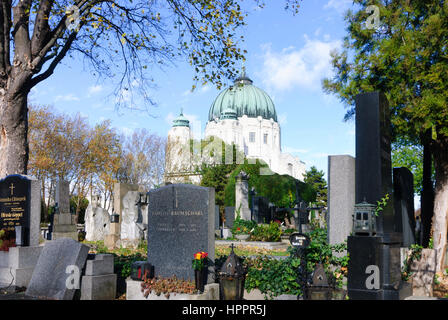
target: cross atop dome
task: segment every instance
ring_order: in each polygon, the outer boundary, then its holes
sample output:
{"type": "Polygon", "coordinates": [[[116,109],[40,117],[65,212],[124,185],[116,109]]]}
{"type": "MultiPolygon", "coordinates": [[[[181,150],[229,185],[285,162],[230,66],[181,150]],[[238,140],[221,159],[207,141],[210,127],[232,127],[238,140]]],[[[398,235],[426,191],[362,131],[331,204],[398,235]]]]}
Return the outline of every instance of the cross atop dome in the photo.
{"type": "Polygon", "coordinates": [[[242,69],[240,73],[240,76],[235,79],[234,83],[235,85],[240,84],[252,84],[253,82],[246,74],[246,69],[244,65],[243,64],[242,69]]]}

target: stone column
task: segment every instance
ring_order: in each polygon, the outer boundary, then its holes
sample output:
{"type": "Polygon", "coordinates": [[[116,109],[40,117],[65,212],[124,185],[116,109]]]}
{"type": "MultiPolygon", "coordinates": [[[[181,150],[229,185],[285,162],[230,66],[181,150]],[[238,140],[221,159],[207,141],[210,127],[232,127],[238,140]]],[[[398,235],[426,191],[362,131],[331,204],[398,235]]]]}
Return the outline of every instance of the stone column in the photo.
{"type": "Polygon", "coordinates": [[[251,220],[251,212],[249,208],[249,189],[248,180],[249,176],[243,170],[236,176],[235,191],[235,218],[239,210],[240,214],[240,217],[245,220],[251,220]]]}
{"type": "Polygon", "coordinates": [[[71,214],[70,209],[69,182],[61,180],[57,182],[56,189],[55,201],[58,205],[59,211],[54,214],[54,222],[52,236],[52,240],[63,238],[71,238],[78,242],[78,236],[76,224],[76,216],[71,214]]]}

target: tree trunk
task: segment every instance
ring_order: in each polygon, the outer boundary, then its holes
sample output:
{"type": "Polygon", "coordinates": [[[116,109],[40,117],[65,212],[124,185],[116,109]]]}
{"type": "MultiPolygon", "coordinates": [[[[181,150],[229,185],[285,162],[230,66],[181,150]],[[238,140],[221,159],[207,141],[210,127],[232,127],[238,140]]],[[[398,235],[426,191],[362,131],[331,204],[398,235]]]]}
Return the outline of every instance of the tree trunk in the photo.
{"type": "Polygon", "coordinates": [[[2,178],[11,174],[26,174],[28,162],[28,137],[27,139],[28,124],[27,99],[28,91],[23,90],[16,92],[8,92],[4,95],[0,95],[0,177],[2,178]]]}
{"type": "Polygon", "coordinates": [[[433,216],[434,208],[434,191],[432,177],[432,156],[430,144],[431,138],[428,131],[422,139],[423,147],[423,179],[422,183],[421,204],[421,221],[422,225],[421,232],[421,237],[419,242],[423,247],[427,248],[430,240],[431,226],[433,216]]]}
{"type": "Polygon", "coordinates": [[[434,210],[432,228],[434,248],[437,254],[437,271],[441,271],[444,266],[444,262],[446,250],[448,220],[448,137],[443,137],[434,142],[433,147],[434,160],[436,179],[434,210]]]}

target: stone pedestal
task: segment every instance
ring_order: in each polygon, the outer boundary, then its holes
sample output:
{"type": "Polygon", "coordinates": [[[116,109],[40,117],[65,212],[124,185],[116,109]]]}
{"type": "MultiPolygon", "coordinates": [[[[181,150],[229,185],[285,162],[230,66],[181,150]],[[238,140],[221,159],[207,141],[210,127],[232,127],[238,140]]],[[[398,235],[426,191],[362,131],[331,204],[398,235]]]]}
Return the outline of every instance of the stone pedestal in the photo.
{"type": "Polygon", "coordinates": [[[141,289],[142,281],[135,281],[129,278],[126,281],[126,300],[219,300],[219,283],[213,283],[205,285],[203,294],[187,294],[171,293],[168,299],[163,293],[158,297],[155,293],[151,293],[145,298],[141,289]]]}
{"type": "Polygon", "coordinates": [[[43,248],[42,246],[37,246],[35,247],[11,247],[8,252],[0,252],[0,287],[9,286],[9,285],[17,287],[27,287],[30,281],[33,272],[43,248]]]}
{"type": "Polygon", "coordinates": [[[113,273],[114,269],[114,257],[110,254],[97,254],[92,259],[88,259],[86,263],[85,273],[82,278],[81,283],[81,300],[112,300],[116,298],[117,275],[113,273]]]}
{"type": "Polygon", "coordinates": [[[61,213],[54,215],[54,222],[52,236],[52,240],[63,238],[70,238],[78,242],[78,236],[77,229],[75,221],[75,216],[70,213],[61,213]]]}
{"type": "Polygon", "coordinates": [[[104,243],[104,244],[108,249],[112,249],[115,248],[117,242],[120,238],[120,224],[118,223],[110,223],[109,230],[109,234],[105,236],[104,243]]]}
{"type": "Polygon", "coordinates": [[[401,235],[396,233],[379,236],[348,236],[348,250],[350,257],[348,268],[348,278],[347,285],[349,298],[355,300],[401,300],[412,294],[412,289],[410,284],[401,281],[400,258],[400,251],[401,235]]]}

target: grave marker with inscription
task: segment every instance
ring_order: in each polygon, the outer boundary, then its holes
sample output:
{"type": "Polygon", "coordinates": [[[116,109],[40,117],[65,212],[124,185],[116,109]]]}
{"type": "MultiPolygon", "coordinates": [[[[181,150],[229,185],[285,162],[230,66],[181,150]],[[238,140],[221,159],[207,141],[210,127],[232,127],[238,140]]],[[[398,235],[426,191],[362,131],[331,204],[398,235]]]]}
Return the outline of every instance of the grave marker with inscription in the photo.
{"type": "MultiPolygon", "coordinates": [[[[191,262],[195,253],[199,251],[206,251],[210,259],[214,261],[215,196],[213,188],[202,187],[185,184],[172,184],[149,192],[148,219],[148,262],[154,266],[155,276],[168,277],[175,275],[178,279],[194,280],[194,273],[191,262]]],[[[213,282],[212,276],[208,276],[208,282],[213,282]]]]}
{"type": "Polygon", "coordinates": [[[31,178],[24,175],[10,175],[0,181],[0,251],[8,251],[8,247],[16,247],[16,239],[21,239],[20,246],[37,246],[39,238],[40,204],[40,191],[37,180],[31,178]],[[22,233],[16,236],[16,231],[22,233]]]}

